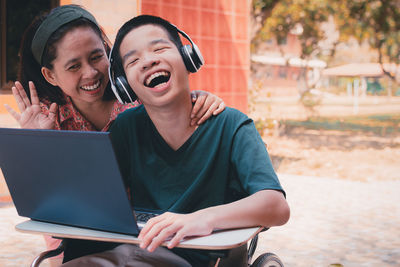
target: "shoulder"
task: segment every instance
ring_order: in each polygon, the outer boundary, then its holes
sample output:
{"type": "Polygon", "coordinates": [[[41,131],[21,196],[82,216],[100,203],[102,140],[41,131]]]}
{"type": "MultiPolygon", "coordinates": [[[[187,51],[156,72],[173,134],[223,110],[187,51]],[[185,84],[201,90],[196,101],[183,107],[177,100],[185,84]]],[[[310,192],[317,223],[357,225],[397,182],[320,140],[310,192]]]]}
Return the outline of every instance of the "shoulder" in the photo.
{"type": "Polygon", "coordinates": [[[148,118],[147,112],[146,111],[143,105],[139,105],[141,106],[127,108],[126,110],[120,113],[119,113],[114,122],[113,125],[118,125],[118,127],[135,127],[136,124],[140,124],[141,123],[148,118]]]}
{"type": "Polygon", "coordinates": [[[227,107],[223,112],[215,116],[211,117],[201,125],[199,126],[201,131],[204,138],[214,138],[217,136],[222,136],[225,143],[226,142],[230,142],[235,136],[240,129],[249,127],[253,127],[252,123],[253,121],[246,115],[240,111],[236,109],[227,107]]]}
{"type": "Polygon", "coordinates": [[[217,122],[236,126],[239,126],[246,123],[250,123],[253,121],[247,115],[238,110],[234,108],[228,107],[226,107],[226,108],[223,112],[218,115],[214,117],[217,122]]]}

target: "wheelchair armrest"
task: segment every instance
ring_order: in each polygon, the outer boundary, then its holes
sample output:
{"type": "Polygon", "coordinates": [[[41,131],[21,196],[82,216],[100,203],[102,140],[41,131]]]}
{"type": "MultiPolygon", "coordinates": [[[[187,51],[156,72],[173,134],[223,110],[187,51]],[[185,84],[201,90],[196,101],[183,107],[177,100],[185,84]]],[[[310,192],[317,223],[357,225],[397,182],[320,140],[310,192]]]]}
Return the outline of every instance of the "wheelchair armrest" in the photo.
{"type": "Polygon", "coordinates": [[[52,250],[45,251],[41,253],[32,261],[31,266],[32,267],[38,267],[41,263],[43,261],[46,259],[56,256],[62,253],[65,249],[65,244],[63,239],[62,241],[58,247],[56,249],[52,250]]]}

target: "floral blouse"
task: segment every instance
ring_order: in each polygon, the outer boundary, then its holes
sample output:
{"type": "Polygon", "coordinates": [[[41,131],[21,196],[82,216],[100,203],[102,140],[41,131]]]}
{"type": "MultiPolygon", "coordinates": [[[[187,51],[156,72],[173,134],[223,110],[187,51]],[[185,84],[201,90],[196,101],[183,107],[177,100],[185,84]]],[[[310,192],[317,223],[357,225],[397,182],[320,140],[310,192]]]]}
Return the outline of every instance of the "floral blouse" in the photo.
{"type": "MultiPolygon", "coordinates": [[[[89,131],[97,131],[94,125],[83,116],[76,108],[72,102],[70,97],[66,97],[66,101],[67,103],[58,107],[58,113],[56,114],[55,129],[58,130],[66,130],[89,131]]],[[[106,125],[101,131],[107,131],[111,125],[118,115],[127,109],[138,106],[139,105],[138,101],[131,104],[122,104],[116,100],[115,100],[108,123],[106,125]]],[[[46,101],[42,101],[40,104],[43,112],[48,114],[51,102],[46,101]]]]}

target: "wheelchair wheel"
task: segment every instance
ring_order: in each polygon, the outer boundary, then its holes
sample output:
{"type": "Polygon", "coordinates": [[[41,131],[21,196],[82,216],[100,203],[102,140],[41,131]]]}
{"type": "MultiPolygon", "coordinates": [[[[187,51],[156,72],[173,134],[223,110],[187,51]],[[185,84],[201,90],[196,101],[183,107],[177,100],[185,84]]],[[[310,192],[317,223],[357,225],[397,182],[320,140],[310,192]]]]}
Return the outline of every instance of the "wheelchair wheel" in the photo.
{"type": "Polygon", "coordinates": [[[251,266],[252,267],[284,267],[284,266],[282,262],[277,255],[276,255],[272,253],[265,253],[261,255],[255,260],[251,266]]]}

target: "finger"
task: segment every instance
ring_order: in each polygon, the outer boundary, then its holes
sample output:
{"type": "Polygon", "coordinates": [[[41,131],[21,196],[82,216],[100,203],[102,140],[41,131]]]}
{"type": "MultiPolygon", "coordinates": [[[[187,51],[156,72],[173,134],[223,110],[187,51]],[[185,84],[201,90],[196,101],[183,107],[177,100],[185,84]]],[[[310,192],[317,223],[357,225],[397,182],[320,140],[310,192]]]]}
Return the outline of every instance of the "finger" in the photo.
{"type": "Polygon", "coordinates": [[[145,225],[141,230],[138,236],[138,239],[143,239],[155,224],[158,223],[163,220],[164,214],[157,216],[150,219],[149,219],[145,225]]]}
{"type": "Polygon", "coordinates": [[[190,125],[192,126],[197,125],[197,123],[199,120],[200,119],[196,117],[192,119],[191,120],[190,125]]]}
{"type": "Polygon", "coordinates": [[[32,106],[31,105],[31,103],[21,83],[17,81],[16,80],[15,85],[18,90],[22,100],[23,100],[24,103],[26,107],[32,106]]]}
{"type": "Polygon", "coordinates": [[[172,225],[168,227],[163,229],[157,236],[153,238],[151,243],[150,244],[147,248],[148,252],[152,252],[164,242],[168,239],[167,238],[175,234],[180,228],[178,225],[172,225]]]}
{"type": "Polygon", "coordinates": [[[202,116],[198,116],[198,112],[200,111],[204,104],[206,100],[206,97],[204,95],[200,95],[197,99],[192,109],[191,116],[191,118],[197,117],[201,117],[202,116]]]}
{"type": "Polygon", "coordinates": [[[191,92],[191,97],[192,103],[196,102],[197,98],[197,96],[195,92],[191,92]]]}
{"type": "Polygon", "coordinates": [[[21,116],[19,115],[21,114],[19,114],[7,104],[4,104],[4,106],[6,109],[15,120],[19,122],[21,116]]]}
{"type": "Polygon", "coordinates": [[[213,100],[212,102],[209,98],[206,98],[202,106],[197,112],[195,116],[197,118],[201,118],[205,115],[207,111],[211,109],[211,112],[215,110],[218,107],[214,104],[213,100]]]}
{"type": "Polygon", "coordinates": [[[198,120],[197,124],[199,125],[201,124],[212,116],[213,112],[210,108],[209,110],[207,110],[205,114],[198,120]]]}
{"type": "Polygon", "coordinates": [[[140,244],[140,248],[144,249],[148,248],[148,247],[153,241],[157,236],[162,229],[163,228],[159,226],[161,225],[155,225],[157,226],[153,226],[147,234],[143,236],[142,237],[140,244]]]}
{"type": "Polygon", "coordinates": [[[49,111],[49,116],[48,114],[49,120],[50,118],[53,122],[55,120],[57,111],[58,109],[58,105],[56,103],[52,103],[50,106],[49,111]]]}
{"type": "Polygon", "coordinates": [[[37,93],[36,88],[33,82],[31,81],[29,81],[29,85],[31,100],[32,105],[39,105],[39,99],[37,93]]]}
{"type": "Polygon", "coordinates": [[[213,113],[213,115],[217,115],[221,113],[221,112],[225,110],[226,106],[224,102],[221,102],[218,107],[213,113]]]}
{"type": "Polygon", "coordinates": [[[169,223],[164,220],[155,224],[147,226],[147,223],[145,227],[148,228],[147,232],[142,234],[142,232],[144,229],[144,227],[141,231],[141,241],[140,246],[141,248],[145,248],[149,246],[149,245],[152,241],[164,228],[169,226],[170,223],[169,223]]]}
{"type": "Polygon", "coordinates": [[[182,240],[183,240],[185,236],[186,238],[186,235],[184,231],[184,228],[181,229],[181,230],[177,232],[173,238],[168,243],[167,247],[170,249],[171,249],[177,246],[181,241],[182,240]]]}
{"type": "Polygon", "coordinates": [[[18,89],[14,86],[12,88],[12,92],[16,101],[18,108],[21,111],[19,112],[23,112],[26,108],[25,104],[22,98],[18,89]]]}

